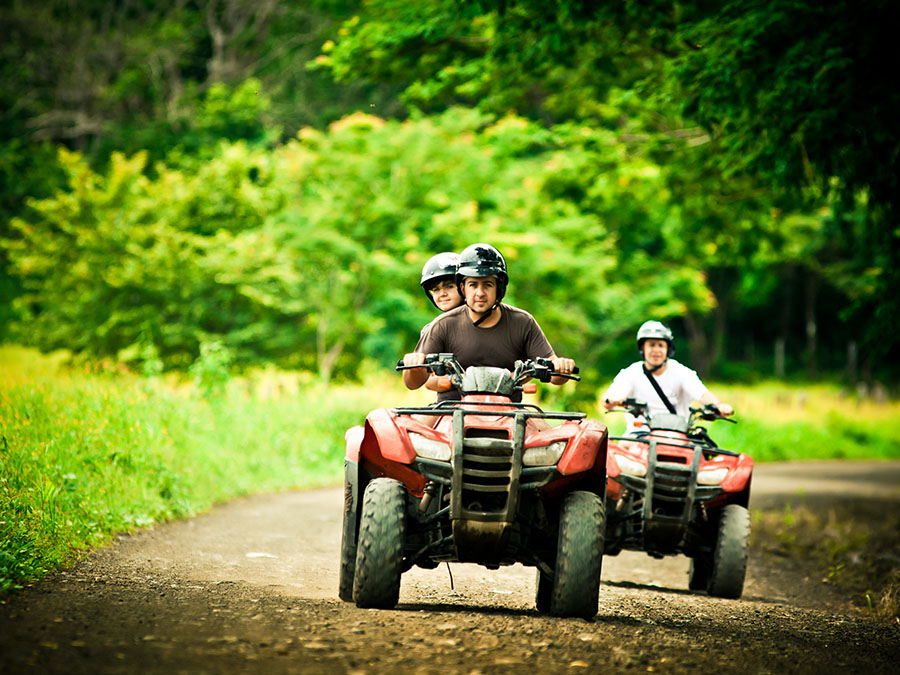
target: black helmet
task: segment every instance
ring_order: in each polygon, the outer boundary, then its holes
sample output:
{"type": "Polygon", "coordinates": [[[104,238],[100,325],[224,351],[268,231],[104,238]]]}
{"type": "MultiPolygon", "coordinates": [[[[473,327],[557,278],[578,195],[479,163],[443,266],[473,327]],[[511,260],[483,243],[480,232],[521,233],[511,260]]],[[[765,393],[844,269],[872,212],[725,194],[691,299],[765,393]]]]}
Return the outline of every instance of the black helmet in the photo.
{"type": "Polygon", "coordinates": [[[441,280],[454,280],[459,259],[459,255],[453,252],[442,252],[431,257],[423,266],[420,284],[430,301],[437,307],[433,297],[429,291],[429,288],[441,280]]]}
{"type": "Polygon", "coordinates": [[[672,331],[662,323],[654,320],[643,322],[637,333],[637,348],[643,357],[643,341],[647,339],[657,339],[664,340],[667,344],[667,358],[673,356],[675,352],[675,345],[672,331]]]}
{"type": "Polygon", "coordinates": [[[504,297],[508,283],[508,276],[505,260],[500,252],[494,247],[488,244],[479,243],[468,246],[460,253],[458,266],[456,272],[456,281],[461,297],[465,298],[462,287],[465,277],[480,277],[497,276],[497,304],[504,297]]]}

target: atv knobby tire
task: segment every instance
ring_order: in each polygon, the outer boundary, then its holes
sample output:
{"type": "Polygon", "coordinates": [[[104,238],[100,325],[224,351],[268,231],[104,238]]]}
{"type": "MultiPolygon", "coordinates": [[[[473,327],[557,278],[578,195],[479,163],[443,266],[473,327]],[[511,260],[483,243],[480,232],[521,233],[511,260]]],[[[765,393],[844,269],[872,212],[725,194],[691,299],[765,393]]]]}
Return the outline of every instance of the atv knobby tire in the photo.
{"type": "Polygon", "coordinates": [[[564,500],[560,514],[556,565],[549,611],[553,616],[591,618],[598,612],[598,598],[603,550],[603,540],[605,528],[605,511],[602,498],[590,492],[579,491],[569,494],[564,500]]]}
{"type": "Polygon", "coordinates": [[[733,503],[724,507],[720,519],[716,545],[713,557],[708,588],[708,593],[713,596],[727,598],[739,598],[742,593],[746,572],[749,548],[750,526],[750,516],[747,508],[733,503]]]}
{"type": "Polygon", "coordinates": [[[339,598],[344,601],[349,602],[353,600],[353,590],[357,553],[357,535],[358,530],[357,513],[354,507],[350,484],[345,481],[343,521],[339,578],[339,598]]]}
{"type": "Polygon", "coordinates": [[[358,540],[353,596],[357,606],[363,608],[392,608],[398,603],[405,527],[405,509],[406,491],[403,485],[396,480],[385,478],[376,478],[368,484],[364,493],[358,540]]]}

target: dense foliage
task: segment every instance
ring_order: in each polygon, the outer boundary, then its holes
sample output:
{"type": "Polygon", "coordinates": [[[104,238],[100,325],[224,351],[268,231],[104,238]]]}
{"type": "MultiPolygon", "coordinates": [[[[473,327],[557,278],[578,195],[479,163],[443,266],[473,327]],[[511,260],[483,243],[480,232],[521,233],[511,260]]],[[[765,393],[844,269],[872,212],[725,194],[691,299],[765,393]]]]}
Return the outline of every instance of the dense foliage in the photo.
{"type": "Polygon", "coordinates": [[[665,171],[674,202],[685,208],[707,246],[717,248],[701,265],[709,274],[721,312],[685,319],[698,355],[708,341],[717,360],[725,321],[733,337],[768,316],[794,355],[804,351],[809,372],[815,371],[817,326],[850,325],[874,360],[896,355],[898,343],[893,327],[900,316],[900,271],[897,197],[900,192],[900,91],[884,85],[881,74],[899,62],[891,40],[892,3],[885,0],[819,3],[788,0],[769,2],[651,2],[595,3],[571,0],[549,3],[536,0],[434,0],[413,6],[392,0],[369,0],[361,20],[345,24],[346,35],[320,57],[339,79],[358,79],[361,75],[402,86],[407,104],[429,112],[462,102],[503,113],[511,109],[540,120],[572,119],[617,131],[620,139],[655,141],[654,155],[665,171]],[[797,238],[779,216],[788,212],[825,215],[814,236],[797,238]],[[745,260],[760,251],[770,261],[768,282],[745,260]],[[790,314],[803,318],[794,329],[787,327],[790,314]],[[764,297],[774,285],[786,293],[764,297]],[[686,145],[671,144],[673,137],[687,140],[686,145]],[[775,233],[773,242],[760,227],[775,233]]]}
{"type": "Polygon", "coordinates": [[[138,363],[185,368],[210,344],[222,344],[238,365],[267,362],[316,371],[324,378],[355,376],[367,358],[386,366],[411,346],[432,311],[416,284],[421,263],[433,253],[487,240],[508,254],[512,279],[510,300],[535,313],[557,350],[579,358],[597,383],[633,357],[633,329],[648,316],[672,321],[690,363],[706,374],[843,372],[878,366],[874,378],[895,376],[900,279],[896,222],[898,93],[876,81],[877,66],[897,61],[889,49],[885,2],[653,3],[538,2],[534,0],[398,2],[201,0],[118,4],[56,0],[37,7],[17,0],[0,9],[3,24],[0,153],[0,337],[138,363]]]}

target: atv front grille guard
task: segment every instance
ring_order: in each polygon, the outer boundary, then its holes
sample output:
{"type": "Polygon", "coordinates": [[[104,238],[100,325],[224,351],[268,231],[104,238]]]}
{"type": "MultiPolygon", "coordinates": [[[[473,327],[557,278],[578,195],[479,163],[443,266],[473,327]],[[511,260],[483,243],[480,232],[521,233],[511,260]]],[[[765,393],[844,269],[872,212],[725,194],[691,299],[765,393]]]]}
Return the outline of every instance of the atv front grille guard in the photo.
{"type": "Polygon", "coordinates": [[[449,518],[485,522],[513,522],[517,511],[519,495],[522,490],[535,489],[549,482],[556,471],[555,467],[523,467],[522,462],[526,420],[531,418],[570,420],[581,420],[587,416],[583,413],[545,412],[533,404],[478,402],[477,409],[465,406],[471,404],[455,401],[444,401],[435,406],[392,409],[397,415],[452,415],[452,450],[450,464],[419,458],[416,463],[427,478],[450,487],[449,518]],[[513,417],[514,425],[511,439],[474,437],[465,437],[465,419],[466,415],[513,417]],[[484,410],[485,408],[514,408],[514,410],[484,410]]]}
{"type": "Polygon", "coordinates": [[[685,443],[672,439],[664,439],[661,445],[688,449],[693,451],[691,464],[684,464],[660,460],[657,452],[658,440],[654,438],[627,436],[617,436],[609,439],[648,444],[648,461],[646,478],[622,474],[614,479],[643,496],[642,509],[631,516],[640,519],[643,548],[648,551],[665,554],[677,551],[684,543],[684,538],[694,514],[694,502],[709,500],[722,492],[720,486],[701,486],[696,483],[702,454],[724,454],[736,456],[735,452],[709,447],[704,444],[685,443]]]}

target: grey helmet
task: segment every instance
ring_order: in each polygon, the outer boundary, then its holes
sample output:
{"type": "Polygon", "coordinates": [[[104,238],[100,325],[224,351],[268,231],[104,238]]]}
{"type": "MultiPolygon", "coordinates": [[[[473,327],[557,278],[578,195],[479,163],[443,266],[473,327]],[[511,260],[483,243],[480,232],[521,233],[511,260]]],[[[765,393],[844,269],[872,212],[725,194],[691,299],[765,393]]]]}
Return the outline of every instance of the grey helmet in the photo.
{"type": "Polygon", "coordinates": [[[647,339],[657,339],[664,340],[667,344],[667,358],[673,356],[675,352],[675,344],[673,334],[671,330],[660,321],[650,320],[643,323],[638,330],[637,335],[637,347],[639,352],[643,357],[643,341],[647,339]]]}

